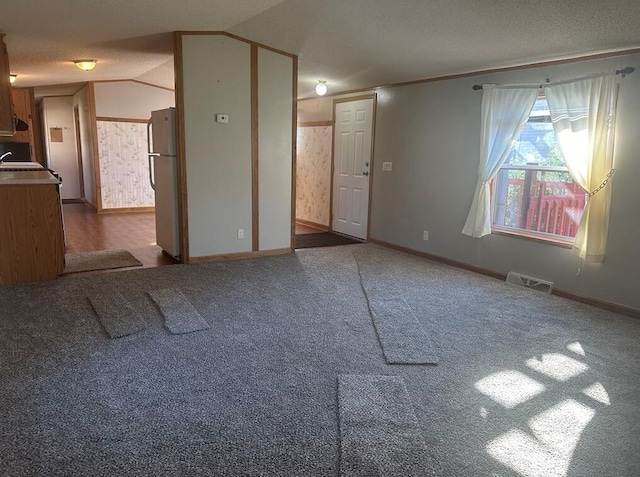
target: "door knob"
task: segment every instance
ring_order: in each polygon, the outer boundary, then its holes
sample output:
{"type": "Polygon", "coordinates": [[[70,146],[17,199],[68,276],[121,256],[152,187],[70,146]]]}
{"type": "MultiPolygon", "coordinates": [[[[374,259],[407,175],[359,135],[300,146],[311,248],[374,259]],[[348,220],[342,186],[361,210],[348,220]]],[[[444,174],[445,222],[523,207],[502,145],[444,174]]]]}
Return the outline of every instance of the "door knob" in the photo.
{"type": "Polygon", "coordinates": [[[368,176],[369,174],[369,172],[367,171],[365,171],[363,172],[362,173],[363,176],[368,176]]]}

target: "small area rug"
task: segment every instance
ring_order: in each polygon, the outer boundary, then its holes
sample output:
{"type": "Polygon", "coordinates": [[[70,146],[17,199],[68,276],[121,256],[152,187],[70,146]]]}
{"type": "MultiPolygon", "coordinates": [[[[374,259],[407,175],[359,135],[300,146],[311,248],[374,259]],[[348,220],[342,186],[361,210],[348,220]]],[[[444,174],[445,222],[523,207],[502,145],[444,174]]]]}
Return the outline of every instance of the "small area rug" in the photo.
{"type": "Polygon", "coordinates": [[[122,249],[115,249],[111,250],[97,251],[74,253],[67,253],[65,256],[65,265],[64,274],[76,273],[90,271],[142,266],[142,263],[133,256],[129,251],[122,249]]]}
{"type": "Polygon", "coordinates": [[[353,244],[362,243],[361,241],[337,234],[329,232],[322,232],[324,233],[300,234],[295,235],[295,248],[298,249],[318,247],[323,247],[353,244]]]}

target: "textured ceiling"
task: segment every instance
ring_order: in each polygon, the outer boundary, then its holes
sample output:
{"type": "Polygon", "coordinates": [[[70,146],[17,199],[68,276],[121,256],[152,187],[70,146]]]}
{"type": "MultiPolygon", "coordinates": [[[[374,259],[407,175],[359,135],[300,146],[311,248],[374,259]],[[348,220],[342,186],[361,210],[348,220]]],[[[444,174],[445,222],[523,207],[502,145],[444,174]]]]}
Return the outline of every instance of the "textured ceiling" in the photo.
{"type": "Polygon", "coordinates": [[[95,80],[136,79],[173,88],[173,60],[172,32],[178,30],[225,30],[277,4],[280,0],[182,0],[14,0],[4,1],[0,7],[0,32],[5,33],[12,73],[19,75],[15,86],[53,85],[95,80]],[[76,68],[70,61],[85,58],[96,58],[99,65],[89,73],[76,68]]]}
{"type": "Polygon", "coordinates": [[[89,80],[134,79],[169,87],[173,86],[171,31],[179,30],[226,31],[299,55],[299,97],[310,96],[317,79],[327,80],[330,93],[418,79],[640,47],[640,0],[539,0],[535,2],[511,0],[210,0],[103,0],[99,2],[83,0],[15,0],[0,7],[0,32],[6,33],[12,71],[20,76],[15,86],[36,86],[75,83],[89,80]],[[98,66],[92,72],[81,72],[69,62],[84,57],[98,59],[98,66]]]}

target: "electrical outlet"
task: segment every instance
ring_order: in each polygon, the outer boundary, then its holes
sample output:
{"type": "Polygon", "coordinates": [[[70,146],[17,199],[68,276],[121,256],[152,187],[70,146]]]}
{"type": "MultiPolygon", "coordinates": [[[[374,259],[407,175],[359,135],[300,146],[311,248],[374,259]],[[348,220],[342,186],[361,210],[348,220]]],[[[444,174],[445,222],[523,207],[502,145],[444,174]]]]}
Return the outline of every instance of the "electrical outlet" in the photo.
{"type": "Polygon", "coordinates": [[[238,229],[237,232],[237,239],[239,240],[244,239],[244,229],[238,229]]]}
{"type": "Polygon", "coordinates": [[[382,165],[382,170],[385,171],[392,171],[392,162],[383,162],[382,165]]]}
{"type": "Polygon", "coordinates": [[[423,230],[423,239],[424,241],[428,241],[429,236],[429,232],[425,230],[424,232],[423,230]]]}

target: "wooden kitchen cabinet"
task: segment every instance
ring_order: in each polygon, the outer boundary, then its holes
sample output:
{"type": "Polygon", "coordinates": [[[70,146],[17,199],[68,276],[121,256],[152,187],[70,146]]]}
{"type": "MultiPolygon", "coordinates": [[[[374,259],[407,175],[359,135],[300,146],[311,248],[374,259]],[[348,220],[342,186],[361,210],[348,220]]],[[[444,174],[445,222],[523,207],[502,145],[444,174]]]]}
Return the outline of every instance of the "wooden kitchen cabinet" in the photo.
{"type": "Polygon", "coordinates": [[[29,89],[23,88],[12,88],[12,100],[14,116],[26,122],[29,126],[29,130],[25,131],[16,131],[11,140],[12,142],[27,143],[31,143],[30,133],[32,129],[32,117],[31,104],[29,94],[29,89]]]}
{"type": "Polygon", "coordinates": [[[0,136],[12,136],[14,132],[13,109],[13,105],[10,81],[10,72],[7,48],[4,42],[4,34],[0,34],[0,136]]]}
{"type": "Polygon", "coordinates": [[[12,137],[0,137],[0,142],[4,142],[29,144],[30,156],[30,160],[44,165],[40,143],[35,139],[39,137],[40,131],[40,126],[37,120],[34,93],[34,88],[20,88],[12,87],[11,91],[14,116],[28,124],[29,128],[27,131],[16,131],[12,137]]]}
{"type": "Polygon", "coordinates": [[[0,183],[0,257],[0,285],[6,285],[54,279],[64,272],[64,241],[60,198],[57,184],[12,184],[4,185],[0,183]]]}

